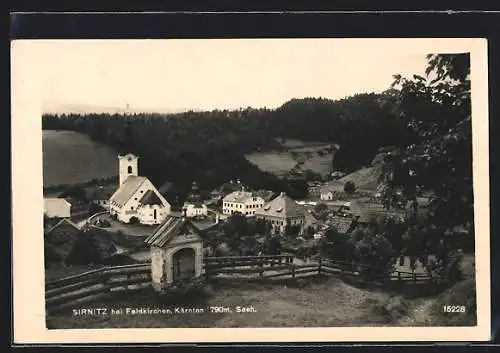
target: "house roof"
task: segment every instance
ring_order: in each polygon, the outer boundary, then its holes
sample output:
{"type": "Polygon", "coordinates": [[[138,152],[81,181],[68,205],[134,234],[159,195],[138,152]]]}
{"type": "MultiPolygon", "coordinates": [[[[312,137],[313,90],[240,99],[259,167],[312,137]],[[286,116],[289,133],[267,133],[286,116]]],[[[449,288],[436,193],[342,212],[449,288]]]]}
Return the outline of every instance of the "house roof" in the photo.
{"type": "Polygon", "coordinates": [[[306,222],[309,223],[314,224],[319,223],[321,222],[317,219],[310,213],[306,211],[305,210],[305,214],[304,212],[306,222]]]}
{"type": "Polygon", "coordinates": [[[243,191],[234,191],[222,199],[226,202],[237,202],[242,203],[247,201],[254,196],[252,194],[251,192],[243,191]]]}
{"type": "Polygon", "coordinates": [[[129,176],[112,196],[109,203],[115,204],[120,207],[126,204],[134,194],[142,185],[148,178],[140,176],[135,176],[131,175],[133,176],[129,176]]]}
{"type": "Polygon", "coordinates": [[[347,217],[335,216],[331,219],[331,225],[334,227],[337,232],[341,233],[345,233],[349,231],[355,220],[351,217],[347,217]]]}
{"type": "Polygon", "coordinates": [[[292,199],[284,193],[281,193],[280,195],[264,205],[265,206],[261,208],[256,210],[255,214],[263,216],[270,216],[282,218],[286,218],[303,217],[308,214],[307,210],[303,207],[299,205],[292,199]]]}
{"type": "Polygon", "coordinates": [[[59,207],[67,207],[68,205],[71,206],[71,203],[69,202],[64,198],[44,198],[44,204],[45,208],[50,208],[54,207],[58,208],[59,207]]]}
{"type": "Polygon", "coordinates": [[[254,192],[253,191],[253,195],[260,197],[266,202],[268,202],[270,201],[278,195],[276,192],[267,190],[258,190],[254,192]]]}
{"type": "Polygon", "coordinates": [[[142,197],[139,202],[144,205],[160,205],[164,204],[162,202],[156,193],[152,190],[147,190],[142,197]]]}
{"type": "Polygon", "coordinates": [[[148,238],[145,239],[145,243],[151,246],[163,247],[173,238],[181,234],[181,233],[186,227],[196,234],[200,234],[199,233],[198,229],[188,220],[186,218],[174,216],[169,215],[162,224],[159,225],[148,238]]]}
{"type": "Polygon", "coordinates": [[[370,202],[362,202],[355,200],[356,201],[351,201],[349,207],[353,215],[358,217],[358,222],[366,223],[371,222],[372,218],[385,217],[404,217],[406,214],[405,210],[399,209],[386,209],[384,205],[380,202],[368,201],[370,202]]]}
{"type": "Polygon", "coordinates": [[[58,228],[63,225],[68,225],[74,228],[75,230],[80,231],[81,229],[74,223],[71,220],[64,218],[57,223],[46,231],[45,230],[45,234],[49,234],[54,230],[57,228],[58,228]]]}

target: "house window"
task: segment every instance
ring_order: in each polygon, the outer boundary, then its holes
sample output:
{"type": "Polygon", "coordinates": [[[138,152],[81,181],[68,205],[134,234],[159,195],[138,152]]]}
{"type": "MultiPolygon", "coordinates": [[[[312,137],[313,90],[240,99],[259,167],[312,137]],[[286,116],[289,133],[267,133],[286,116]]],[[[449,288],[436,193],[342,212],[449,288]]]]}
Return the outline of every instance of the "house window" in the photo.
{"type": "Polygon", "coordinates": [[[153,214],[154,221],[155,220],[157,219],[157,211],[155,208],[153,212],[154,216],[153,214]]]}
{"type": "Polygon", "coordinates": [[[128,172],[128,174],[132,174],[132,166],[128,166],[127,170],[128,172]]]}
{"type": "Polygon", "coordinates": [[[130,209],[133,210],[134,209],[132,205],[130,209]]]}

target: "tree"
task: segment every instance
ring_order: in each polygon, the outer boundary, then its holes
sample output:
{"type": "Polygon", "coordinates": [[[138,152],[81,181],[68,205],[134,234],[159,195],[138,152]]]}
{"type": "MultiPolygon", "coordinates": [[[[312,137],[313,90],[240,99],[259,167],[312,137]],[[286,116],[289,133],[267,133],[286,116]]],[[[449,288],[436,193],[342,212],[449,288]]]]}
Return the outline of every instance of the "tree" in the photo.
{"type": "Polygon", "coordinates": [[[252,229],[248,222],[247,218],[240,214],[232,214],[222,228],[225,236],[227,240],[227,244],[232,251],[243,252],[243,239],[247,239],[255,235],[252,231],[252,229]]]}
{"type": "Polygon", "coordinates": [[[384,278],[394,270],[394,266],[395,254],[389,241],[380,233],[373,236],[371,234],[365,233],[361,240],[356,241],[354,253],[358,262],[366,266],[361,268],[361,275],[367,278],[375,278],[377,279],[384,278]]]}
{"type": "Polygon", "coordinates": [[[87,195],[83,187],[82,187],[78,185],[74,185],[67,190],[63,193],[63,197],[74,198],[78,200],[87,201],[87,195]]]}
{"type": "Polygon", "coordinates": [[[268,255],[279,255],[281,251],[281,242],[278,236],[271,236],[267,237],[264,243],[264,253],[268,255]]]}
{"type": "Polygon", "coordinates": [[[426,250],[435,254],[434,272],[444,273],[451,264],[456,263],[456,255],[452,246],[454,242],[453,229],[460,225],[473,233],[472,151],[471,107],[470,103],[469,54],[428,55],[428,64],[425,77],[414,75],[411,80],[396,74],[392,88],[385,93],[385,98],[382,103],[391,105],[394,113],[412,129],[416,138],[398,151],[385,156],[382,180],[386,186],[383,196],[385,205],[390,208],[395,204],[397,192],[401,191],[406,200],[415,201],[418,190],[422,189],[431,194],[427,221],[436,238],[426,250]]]}
{"type": "Polygon", "coordinates": [[[271,233],[271,231],[272,225],[270,221],[267,221],[263,219],[256,219],[253,224],[254,230],[256,234],[267,235],[271,233]]]}
{"type": "Polygon", "coordinates": [[[355,251],[355,243],[352,237],[348,234],[344,233],[340,233],[334,229],[330,229],[325,233],[325,237],[327,241],[323,243],[322,250],[323,254],[328,257],[335,260],[348,261],[354,260],[355,251]]]}
{"type": "Polygon", "coordinates": [[[297,238],[298,234],[299,235],[301,227],[299,226],[301,225],[290,225],[288,223],[285,227],[285,231],[284,232],[287,237],[293,239],[297,238]]]}
{"type": "Polygon", "coordinates": [[[344,186],[344,192],[349,195],[355,194],[354,193],[356,189],[354,182],[351,181],[347,181],[344,186]]]}
{"type": "Polygon", "coordinates": [[[318,213],[329,210],[328,209],[328,205],[324,203],[319,203],[315,205],[314,208],[315,213],[318,213]]]}
{"type": "Polygon", "coordinates": [[[130,218],[129,223],[132,224],[139,224],[140,222],[138,218],[134,216],[130,218]]]}

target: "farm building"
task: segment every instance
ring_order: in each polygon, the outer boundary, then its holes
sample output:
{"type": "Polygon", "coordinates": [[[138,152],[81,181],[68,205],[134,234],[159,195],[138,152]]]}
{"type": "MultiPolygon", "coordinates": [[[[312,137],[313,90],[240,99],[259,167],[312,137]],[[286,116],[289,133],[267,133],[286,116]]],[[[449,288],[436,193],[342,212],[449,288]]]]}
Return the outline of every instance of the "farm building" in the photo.
{"type": "Polygon", "coordinates": [[[167,287],[178,282],[190,281],[201,276],[203,264],[203,242],[198,229],[185,217],[168,216],[144,242],[151,247],[151,272],[153,289],[161,291],[167,287]]]}
{"type": "Polygon", "coordinates": [[[228,195],[223,198],[223,214],[228,215],[239,213],[248,217],[254,216],[258,209],[264,206],[264,199],[260,197],[255,195],[251,192],[243,191],[234,191],[228,195]]]}
{"type": "Polygon", "coordinates": [[[111,197],[109,203],[109,210],[111,215],[116,216],[118,220],[125,223],[136,222],[147,225],[160,224],[170,213],[171,209],[170,205],[150,181],[147,177],[138,176],[138,157],[129,154],[125,156],[118,156],[119,160],[119,188],[111,197]]]}
{"type": "Polygon", "coordinates": [[[263,207],[256,210],[255,215],[258,219],[263,219],[271,222],[273,230],[278,230],[282,233],[284,232],[286,226],[299,226],[299,234],[303,234],[308,227],[318,228],[319,222],[308,212],[306,208],[298,204],[292,199],[284,193],[281,193],[280,195],[264,205],[263,207]]]}
{"type": "Polygon", "coordinates": [[[44,198],[44,215],[50,218],[67,218],[71,217],[71,203],[66,200],[67,199],[61,198],[44,198]]]}
{"type": "Polygon", "coordinates": [[[207,206],[203,204],[197,183],[193,182],[191,190],[184,203],[182,210],[184,216],[189,218],[200,217],[205,217],[208,215],[208,211],[207,206]]]}

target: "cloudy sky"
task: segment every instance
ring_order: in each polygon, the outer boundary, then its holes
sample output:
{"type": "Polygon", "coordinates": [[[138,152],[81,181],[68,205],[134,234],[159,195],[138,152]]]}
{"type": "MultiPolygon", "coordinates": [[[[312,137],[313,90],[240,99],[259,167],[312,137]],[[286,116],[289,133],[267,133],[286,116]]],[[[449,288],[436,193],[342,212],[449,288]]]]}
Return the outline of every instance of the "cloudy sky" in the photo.
{"type": "Polygon", "coordinates": [[[454,40],[423,40],[401,39],[397,40],[335,39],[226,39],[210,40],[165,40],[37,41],[33,47],[33,64],[40,77],[43,106],[44,112],[83,111],[110,111],[117,110],[171,112],[187,110],[235,109],[246,106],[275,108],[292,98],[311,97],[322,97],[337,99],[358,93],[383,91],[389,87],[393,74],[411,75],[415,73],[422,74],[425,67],[425,53],[456,51],[456,42],[453,48],[446,48],[454,40]]]}

